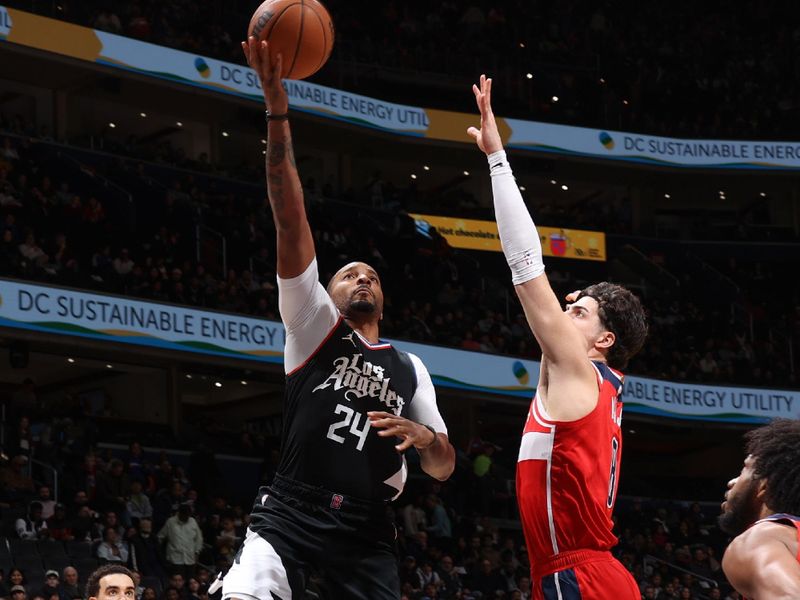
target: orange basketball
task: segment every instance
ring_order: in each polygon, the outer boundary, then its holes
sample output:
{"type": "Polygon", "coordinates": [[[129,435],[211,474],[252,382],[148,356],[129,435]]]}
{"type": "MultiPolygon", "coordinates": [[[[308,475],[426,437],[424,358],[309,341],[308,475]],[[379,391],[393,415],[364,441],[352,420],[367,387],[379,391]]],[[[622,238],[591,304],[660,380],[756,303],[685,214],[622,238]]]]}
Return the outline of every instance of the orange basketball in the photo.
{"type": "Polygon", "coordinates": [[[256,9],[249,23],[248,35],[268,42],[272,53],[281,53],[283,62],[281,78],[304,79],[315,73],[325,64],[331,53],[334,41],[334,25],[326,8],[317,0],[266,0],[256,9]]]}

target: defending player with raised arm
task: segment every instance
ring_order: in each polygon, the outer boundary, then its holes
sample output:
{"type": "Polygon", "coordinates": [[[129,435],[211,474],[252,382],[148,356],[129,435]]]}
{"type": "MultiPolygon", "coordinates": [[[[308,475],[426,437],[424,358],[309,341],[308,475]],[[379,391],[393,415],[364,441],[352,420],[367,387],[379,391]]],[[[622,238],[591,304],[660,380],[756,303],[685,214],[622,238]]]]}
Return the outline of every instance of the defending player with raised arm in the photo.
{"type": "Polygon", "coordinates": [[[769,424],[748,433],[746,447],[747,456],[739,476],[729,482],[719,521],[721,529],[735,537],[726,550],[722,562],[723,572],[736,590],[751,600],[787,600],[800,598],[800,420],[776,419],[769,424]]]}
{"type": "Polygon", "coordinates": [[[323,574],[330,597],[363,600],[397,600],[400,584],[396,565],[394,525],[387,514],[387,504],[401,493],[408,473],[403,452],[413,446],[420,453],[422,470],[441,481],[448,478],[455,467],[455,453],[440,415],[430,375],[419,358],[379,340],[379,323],[382,317],[383,295],[379,276],[373,268],[362,262],[347,263],[331,279],[326,290],[320,283],[313,239],[304,206],[302,189],[295,162],[288,116],[288,98],[280,78],[281,56],[270,56],[268,43],[251,38],[242,44],[248,62],[260,78],[267,110],[267,190],[277,232],[277,267],[280,315],[286,329],[284,360],[286,379],[280,463],[272,485],[260,488],[253,507],[248,534],[233,566],[223,580],[223,599],[287,600],[304,597],[305,584],[311,568],[323,574]]]}
{"type": "Polygon", "coordinates": [[[534,598],[563,598],[639,600],[640,594],[634,579],[608,552],[616,543],[611,516],[616,496],[621,455],[622,368],[640,350],[648,333],[644,311],[637,297],[625,288],[604,281],[569,295],[567,308],[564,312],[545,275],[540,238],[517,185],[503,147],[491,105],[491,80],[483,76],[473,90],[481,117],[481,128],[470,127],[468,133],[488,156],[497,224],[503,251],[512,273],[512,280],[528,322],[542,350],[540,377],[523,432],[517,467],[517,494],[523,528],[531,561],[534,598]]]}

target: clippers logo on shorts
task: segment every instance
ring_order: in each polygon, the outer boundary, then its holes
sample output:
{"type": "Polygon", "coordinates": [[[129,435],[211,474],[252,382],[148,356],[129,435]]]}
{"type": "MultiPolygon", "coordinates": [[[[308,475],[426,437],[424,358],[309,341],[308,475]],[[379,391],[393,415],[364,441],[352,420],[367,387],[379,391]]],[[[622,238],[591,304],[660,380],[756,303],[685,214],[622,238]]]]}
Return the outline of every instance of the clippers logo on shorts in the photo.
{"type": "Polygon", "coordinates": [[[399,416],[406,401],[389,387],[392,377],[384,377],[384,367],[365,361],[361,353],[354,353],[350,356],[343,356],[336,358],[333,362],[334,370],[324,382],[313,389],[312,393],[334,386],[333,390],[338,391],[342,389],[346,390],[343,395],[349,402],[366,397],[377,398],[392,412],[399,416]]]}
{"type": "Polygon", "coordinates": [[[331,498],[330,507],[331,509],[340,510],[344,499],[344,498],[341,494],[333,494],[331,498]]]}

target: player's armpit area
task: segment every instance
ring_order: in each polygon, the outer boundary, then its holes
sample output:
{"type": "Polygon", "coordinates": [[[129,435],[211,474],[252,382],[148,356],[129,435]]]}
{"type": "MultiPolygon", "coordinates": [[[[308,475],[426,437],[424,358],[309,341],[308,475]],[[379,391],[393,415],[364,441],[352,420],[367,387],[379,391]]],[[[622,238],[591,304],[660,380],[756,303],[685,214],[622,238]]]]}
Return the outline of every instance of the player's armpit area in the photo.
{"type": "Polygon", "coordinates": [[[724,555],[722,565],[727,578],[737,590],[751,600],[787,600],[800,598],[800,565],[796,557],[796,530],[780,523],[768,522],[758,524],[732,541],[724,555]]]}

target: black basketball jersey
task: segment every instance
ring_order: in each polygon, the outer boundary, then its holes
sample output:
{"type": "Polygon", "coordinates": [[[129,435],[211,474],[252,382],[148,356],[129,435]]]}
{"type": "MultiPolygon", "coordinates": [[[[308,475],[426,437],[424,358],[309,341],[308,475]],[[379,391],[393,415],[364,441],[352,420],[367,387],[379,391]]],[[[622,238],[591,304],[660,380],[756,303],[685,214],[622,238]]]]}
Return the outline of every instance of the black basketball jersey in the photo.
{"type": "Polygon", "coordinates": [[[281,461],[277,471],[279,475],[333,492],[370,500],[389,500],[402,491],[406,470],[404,457],[394,448],[399,439],[379,437],[367,417],[367,411],[383,411],[407,417],[417,386],[417,374],[409,356],[387,344],[370,345],[366,342],[341,318],[328,337],[307,361],[287,376],[284,406],[281,461]]]}

